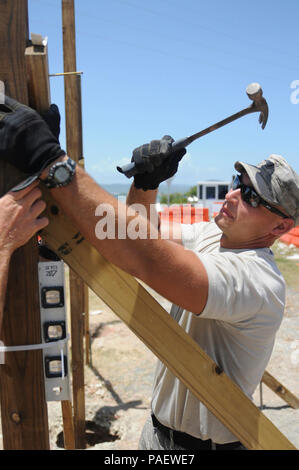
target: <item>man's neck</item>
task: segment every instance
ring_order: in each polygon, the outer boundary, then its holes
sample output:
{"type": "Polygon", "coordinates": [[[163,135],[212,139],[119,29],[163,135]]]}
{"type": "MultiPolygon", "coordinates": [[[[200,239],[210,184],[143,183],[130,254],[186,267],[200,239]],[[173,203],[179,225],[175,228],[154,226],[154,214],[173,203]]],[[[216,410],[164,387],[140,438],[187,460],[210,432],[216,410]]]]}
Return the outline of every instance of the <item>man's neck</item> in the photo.
{"type": "Polygon", "coordinates": [[[270,248],[270,246],[274,243],[275,239],[276,238],[272,236],[266,237],[262,237],[261,239],[247,240],[234,240],[230,239],[223,233],[221,238],[220,241],[220,245],[222,248],[240,250],[251,249],[270,248]]]}

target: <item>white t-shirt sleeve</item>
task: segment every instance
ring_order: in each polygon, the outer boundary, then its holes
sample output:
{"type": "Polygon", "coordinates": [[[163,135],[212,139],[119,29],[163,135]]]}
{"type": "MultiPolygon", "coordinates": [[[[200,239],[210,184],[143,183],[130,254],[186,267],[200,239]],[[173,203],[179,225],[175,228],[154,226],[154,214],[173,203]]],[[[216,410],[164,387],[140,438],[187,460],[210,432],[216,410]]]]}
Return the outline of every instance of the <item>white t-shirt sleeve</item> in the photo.
{"type": "Polygon", "coordinates": [[[181,228],[182,240],[184,246],[188,249],[194,250],[197,248],[198,244],[201,240],[202,234],[206,228],[208,223],[206,222],[200,222],[202,223],[188,224],[181,224],[181,228]]]}
{"type": "Polygon", "coordinates": [[[208,318],[231,322],[239,322],[251,318],[260,311],[262,310],[266,293],[263,283],[259,283],[259,279],[262,274],[254,263],[235,254],[229,255],[220,253],[214,254],[199,255],[207,271],[209,283],[209,288],[207,304],[204,310],[201,314],[201,318],[208,318]]]}

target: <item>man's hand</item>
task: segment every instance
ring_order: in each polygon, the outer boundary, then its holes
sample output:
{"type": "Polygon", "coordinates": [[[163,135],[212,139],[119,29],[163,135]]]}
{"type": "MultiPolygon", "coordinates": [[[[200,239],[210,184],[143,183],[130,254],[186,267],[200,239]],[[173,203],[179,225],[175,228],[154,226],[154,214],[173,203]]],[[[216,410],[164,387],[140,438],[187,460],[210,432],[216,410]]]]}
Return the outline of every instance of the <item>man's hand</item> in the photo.
{"type": "Polygon", "coordinates": [[[134,178],[134,184],[137,189],[150,190],[157,189],[160,183],[172,177],[177,171],[179,162],[186,153],[186,149],[184,148],[176,151],[172,151],[173,138],[169,136],[165,136],[160,140],[154,140],[147,144],[140,146],[133,151],[133,155],[131,161],[135,163],[138,173],[134,178]]]}
{"type": "Polygon", "coordinates": [[[40,199],[42,194],[37,182],[34,183],[22,191],[16,192],[9,192],[0,199],[0,251],[5,251],[11,254],[18,248],[28,242],[30,238],[40,230],[47,226],[49,222],[46,217],[40,217],[41,213],[45,210],[46,203],[40,199]]]}
{"type": "Polygon", "coordinates": [[[43,118],[34,110],[6,96],[5,99],[5,104],[0,104],[0,158],[7,161],[23,172],[30,175],[41,172],[45,167],[65,153],[61,148],[57,139],[53,134],[43,118]]]}

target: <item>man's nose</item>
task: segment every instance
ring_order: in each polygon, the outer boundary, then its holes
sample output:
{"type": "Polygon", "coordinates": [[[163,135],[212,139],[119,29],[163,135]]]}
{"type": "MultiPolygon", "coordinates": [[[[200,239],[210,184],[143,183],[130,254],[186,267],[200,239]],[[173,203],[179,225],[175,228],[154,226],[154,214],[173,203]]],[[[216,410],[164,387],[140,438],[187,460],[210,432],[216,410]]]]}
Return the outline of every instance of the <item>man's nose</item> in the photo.
{"type": "Polygon", "coordinates": [[[240,198],[240,188],[238,188],[234,190],[231,188],[227,194],[225,195],[225,199],[226,201],[230,201],[234,199],[236,199],[236,200],[240,198]]]}

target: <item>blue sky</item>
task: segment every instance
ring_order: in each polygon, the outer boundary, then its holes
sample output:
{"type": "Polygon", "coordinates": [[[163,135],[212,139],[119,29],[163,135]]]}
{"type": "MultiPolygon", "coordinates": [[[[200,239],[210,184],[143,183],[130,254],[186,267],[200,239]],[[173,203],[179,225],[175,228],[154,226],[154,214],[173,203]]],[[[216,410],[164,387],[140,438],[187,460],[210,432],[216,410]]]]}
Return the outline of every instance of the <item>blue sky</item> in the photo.
{"type": "MultiPolygon", "coordinates": [[[[169,133],[175,140],[194,133],[242,109],[250,104],[245,91],[250,82],[260,82],[269,105],[269,121],[264,131],[259,127],[257,114],[247,116],[198,140],[189,146],[175,179],[175,183],[193,184],[202,179],[230,179],[234,171],[233,164],[238,159],[254,164],[262,160],[272,153],[282,154],[299,174],[299,49],[298,30],[299,0],[252,0],[248,2],[236,0],[150,0],[75,0],[76,12],[77,69],[84,72],[82,80],[83,130],[84,153],[87,171],[101,184],[129,182],[126,178],[116,171],[116,165],[129,162],[133,148],[169,133]]],[[[29,19],[30,31],[48,37],[50,73],[63,72],[61,0],[29,0],[29,19]]],[[[51,97],[64,115],[64,95],[63,78],[51,78],[51,97]]],[[[64,118],[62,123],[61,142],[65,146],[64,118]]]]}

